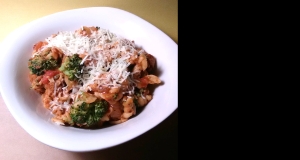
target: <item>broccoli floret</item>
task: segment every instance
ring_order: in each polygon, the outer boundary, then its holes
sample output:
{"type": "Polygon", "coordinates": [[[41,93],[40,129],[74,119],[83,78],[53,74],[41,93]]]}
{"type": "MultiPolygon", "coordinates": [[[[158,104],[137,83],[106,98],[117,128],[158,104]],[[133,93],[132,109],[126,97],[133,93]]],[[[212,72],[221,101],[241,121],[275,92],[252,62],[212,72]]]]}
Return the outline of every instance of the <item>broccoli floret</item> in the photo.
{"type": "Polygon", "coordinates": [[[28,64],[28,68],[30,69],[31,74],[42,75],[46,72],[44,71],[55,69],[57,66],[58,68],[58,61],[52,58],[48,59],[45,58],[39,55],[37,55],[29,60],[28,64]]]}
{"type": "Polygon", "coordinates": [[[68,80],[74,81],[78,80],[78,78],[81,74],[81,70],[83,66],[83,63],[82,65],[80,64],[82,60],[78,55],[79,54],[74,54],[74,55],[66,57],[67,58],[64,62],[59,69],[61,71],[70,79],[68,80]]]}
{"type": "Polygon", "coordinates": [[[71,106],[70,115],[70,116],[72,119],[73,123],[74,123],[79,126],[84,126],[89,127],[94,125],[98,123],[101,117],[102,118],[108,110],[108,106],[109,106],[108,102],[104,100],[100,100],[89,104],[90,103],[83,102],[79,105],[75,106],[71,106]]]}

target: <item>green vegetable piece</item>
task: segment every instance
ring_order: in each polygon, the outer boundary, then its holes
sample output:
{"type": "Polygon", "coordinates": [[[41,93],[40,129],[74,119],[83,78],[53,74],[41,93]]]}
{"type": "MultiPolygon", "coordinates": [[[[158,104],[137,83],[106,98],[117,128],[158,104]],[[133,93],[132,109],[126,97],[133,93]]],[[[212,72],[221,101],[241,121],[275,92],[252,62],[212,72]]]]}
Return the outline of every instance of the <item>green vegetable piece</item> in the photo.
{"type": "Polygon", "coordinates": [[[39,76],[44,74],[45,72],[45,71],[54,69],[58,67],[58,61],[52,58],[50,59],[46,59],[43,57],[39,55],[37,55],[29,60],[28,64],[28,68],[30,69],[31,74],[35,74],[39,76]]]}
{"type": "Polygon", "coordinates": [[[109,106],[108,102],[104,100],[100,100],[89,104],[85,102],[84,102],[77,106],[71,106],[70,115],[70,116],[75,124],[82,126],[90,127],[91,126],[96,125],[99,121],[105,114],[108,110],[108,106],[109,106]]]}
{"type": "Polygon", "coordinates": [[[83,67],[83,63],[82,65],[80,64],[82,60],[78,55],[79,54],[74,54],[74,55],[67,57],[67,58],[64,62],[59,69],[61,71],[67,76],[69,80],[73,81],[77,81],[81,75],[82,75],[81,70],[83,67]]]}

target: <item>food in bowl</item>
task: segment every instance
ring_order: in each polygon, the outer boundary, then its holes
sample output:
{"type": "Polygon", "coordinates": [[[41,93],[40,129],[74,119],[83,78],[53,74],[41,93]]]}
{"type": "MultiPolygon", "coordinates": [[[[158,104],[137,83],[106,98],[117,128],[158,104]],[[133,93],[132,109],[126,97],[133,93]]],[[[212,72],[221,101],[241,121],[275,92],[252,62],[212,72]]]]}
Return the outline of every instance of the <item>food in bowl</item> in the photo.
{"type": "Polygon", "coordinates": [[[33,46],[32,55],[28,62],[29,74],[29,78],[32,89],[41,95],[43,106],[53,114],[52,121],[58,124],[63,125],[84,128],[97,127],[101,127],[105,124],[118,124],[126,121],[137,114],[137,108],[141,108],[146,106],[151,101],[153,97],[149,88],[150,85],[157,85],[161,83],[159,77],[154,74],[156,69],[156,61],[155,57],[143,49],[136,46],[135,42],[121,37],[103,28],[91,26],[91,27],[84,26],[74,31],[60,31],[37,43],[33,46]]]}

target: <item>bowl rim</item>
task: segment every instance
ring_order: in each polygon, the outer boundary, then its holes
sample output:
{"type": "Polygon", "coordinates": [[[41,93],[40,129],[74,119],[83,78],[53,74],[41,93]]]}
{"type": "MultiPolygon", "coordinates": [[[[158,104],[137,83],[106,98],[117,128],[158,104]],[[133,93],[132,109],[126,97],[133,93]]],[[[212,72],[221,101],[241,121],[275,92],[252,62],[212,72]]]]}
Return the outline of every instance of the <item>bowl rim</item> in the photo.
{"type": "MultiPolygon", "coordinates": [[[[5,84],[7,80],[0,78],[0,89],[1,95],[6,105],[10,112],[17,121],[20,126],[33,137],[47,145],[60,149],[65,150],[78,152],[82,152],[98,150],[107,148],[115,146],[121,144],[130,140],[137,137],[153,128],[159,124],[172,114],[178,107],[178,73],[174,71],[173,79],[174,77],[172,92],[173,98],[177,100],[172,103],[172,108],[168,111],[166,115],[159,117],[158,123],[153,123],[150,127],[146,127],[141,131],[126,138],[120,140],[100,147],[80,148],[69,148],[66,146],[57,146],[49,143],[42,138],[37,136],[34,132],[30,130],[26,123],[19,117],[17,113],[12,106],[15,105],[10,99],[9,95],[4,92],[8,89],[5,84]]],[[[177,62],[174,65],[175,71],[178,67],[178,45],[168,36],[156,27],[150,23],[139,17],[127,11],[121,9],[109,7],[88,7],[86,8],[80,8],[62,11],[58,12],[42,17],[23,25],[12,32],[0,43],[0,47],[7,49],[5,50],[10,50],[5,46],[10,46],[14,41],[16,39],[15,36],[33,26],[49,18],[55,17],[66,14],[70,14],[76,12],[83,12],[99,10],[108,10],[116,13],[123,14],[130,17],[132,19],[137,20],[144,25],[146,25],[157,33],[159,33],[172,48],[176,53],[174,53],[173,62],[177,62]]],[[[5,54],[1,54],[0,65],[0,71],[7,73],[4,68],[7,62],[3,61],[5,54]]]]}

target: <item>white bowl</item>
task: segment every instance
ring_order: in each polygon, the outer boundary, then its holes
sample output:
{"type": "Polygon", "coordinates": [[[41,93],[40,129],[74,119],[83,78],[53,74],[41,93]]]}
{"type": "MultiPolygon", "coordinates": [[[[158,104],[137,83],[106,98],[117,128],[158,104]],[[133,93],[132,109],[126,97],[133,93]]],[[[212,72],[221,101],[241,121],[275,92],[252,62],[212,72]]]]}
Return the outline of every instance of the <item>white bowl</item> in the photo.
{"type": "Polygon", "coordinates": [[[98,150],[107,148],[121,144],[134,138],[148,131],[163,121],[177,109],[178,105],[178,45],[169,37],[160,30],[151,24],[137,16],[125,11],[119,9],[107,7],[94,7],[90,8],[84,8],[60,12],[38,19],[20,27],[7,36],[1,44],[0,89],[2,96],[9,110],[18,123],[32,136],[41,142],[53,147],[64,150],[79,152],[98,150]],[[154,89],[153,100],[145,107],[143,111],[136,116],[123,123],[109,127],[98,129],[82,129],[57,125],[50,121],[51,113],[42,106],[40,95],[31,90],[28,75],[28,71],[27,62],[31,55],[32,47],[35,43],[46,38],[52,34],[61,31],[73,31],[82,26],[99,26],[124,37],[131,40],[156,57],[157,61],[157,66],[160,71],[159,78],[162,80],[163,84],[154,89]]]}

